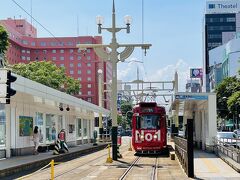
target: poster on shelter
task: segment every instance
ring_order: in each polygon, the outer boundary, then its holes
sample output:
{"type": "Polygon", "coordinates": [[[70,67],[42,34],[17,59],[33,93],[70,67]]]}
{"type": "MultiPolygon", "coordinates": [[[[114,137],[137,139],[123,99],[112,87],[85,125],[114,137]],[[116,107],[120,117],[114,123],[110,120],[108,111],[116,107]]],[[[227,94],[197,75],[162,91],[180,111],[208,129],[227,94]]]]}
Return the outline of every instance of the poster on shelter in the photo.
{"type": "Polygon", "coordinates": [[[25,116],[19,116],[19,135],[22,136],[30,136],[32,134],[33,128],[33,117],[25,116]]]}

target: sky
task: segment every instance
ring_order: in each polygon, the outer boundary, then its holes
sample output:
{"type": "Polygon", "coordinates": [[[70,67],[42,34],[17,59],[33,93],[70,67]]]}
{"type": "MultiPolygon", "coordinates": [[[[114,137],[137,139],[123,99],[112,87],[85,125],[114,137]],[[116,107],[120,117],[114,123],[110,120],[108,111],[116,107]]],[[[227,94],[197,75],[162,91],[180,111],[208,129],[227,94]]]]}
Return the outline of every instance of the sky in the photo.
{"type": "MultiPolygon", "coordinates": [[[[202,67],[202,23],[205,4],[205,0],[115,0],[116,19],[118,27],[125,27],[124,20],[124,15],[130,15],[133,20],[131,26],[131,33],[127,34],[126,31],[119,32],[117,36],[117,41],[124,44],[145,43],[149,43],[153,45],[147,52],[146,57],[140,48],[136,48],[133,53],[126,61],[133,61],[129,63],[123,62],[118,63],[118,79],[125,81],[132,81],[136,79],[137,67],[139,68],[140,78],[145,81],[166,81],[173,80],[175,71],[179,72],[179,89],[183,91],[189,75],[189,67],[202,67]],[[138,63],[135,61],[141,61],[144,63],[138,63]]],[[[38,21],[56,37],[81,36],[89,35],[90,36],[98,36],[96,21],[95,19],[97,15],[102,15],[104,19],[103,27],[111,27],[112,4],[112,0],[25,0],[3,0],[0,6],[0,19],[14,18],[24,18],[31,22],[31,18],[12,1],[17,1],[27,12],[31,13],[31,3],[32,5],[32,16],[38,21]]],[[[33,25],[38,29],[38,37],[51,37],[53,36],[33,20],[33,25]]],[[[104,31],[102,33],[104,44],[109,44],[111,40],[111,33],[104,31]]]]}

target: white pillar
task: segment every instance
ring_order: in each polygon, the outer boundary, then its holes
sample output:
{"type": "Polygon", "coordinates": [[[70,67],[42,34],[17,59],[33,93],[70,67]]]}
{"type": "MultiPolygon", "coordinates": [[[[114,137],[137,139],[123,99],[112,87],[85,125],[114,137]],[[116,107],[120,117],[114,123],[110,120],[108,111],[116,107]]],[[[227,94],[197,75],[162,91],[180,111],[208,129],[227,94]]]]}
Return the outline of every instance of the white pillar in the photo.
{"type": "Polygon", "coordinates": [[[208,126],[208,130],[207,134],[208,136],[206,140],[206,145],[211,147],[213,146],[213,139],[216,135],[217,131],[217,119],[216,102],[216,94],[212,94],[214,95],[209,95],[208,98],[208,114],[207,118],[208,116],[207,122],[208,126]]]}
{"type": "MultiPolygon", "coordinates": [[[[6,157],[9,158],[11,157],[11,148],[10,150],[11,146],[11,109],[10,105],[5,105],[6,119],[6,157]]],[[[15,136],[15,133],[14,134],[15,136]]]]}
{"type": "Polygon", "coordinates": [[[205,150],[206,138],[206,124],[205,115],[205,111],[201,111],[202,126],[202,139],[201,137],[202,141],[202,150],[205,150]]]}

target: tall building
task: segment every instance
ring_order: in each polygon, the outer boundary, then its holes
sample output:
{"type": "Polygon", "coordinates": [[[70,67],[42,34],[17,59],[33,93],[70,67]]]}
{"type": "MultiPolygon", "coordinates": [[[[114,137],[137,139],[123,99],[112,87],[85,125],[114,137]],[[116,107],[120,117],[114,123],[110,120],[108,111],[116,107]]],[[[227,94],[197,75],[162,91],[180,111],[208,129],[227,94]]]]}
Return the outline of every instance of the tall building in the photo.
{"type": "Polygon", "coordinates": [[[210,90],[210,83],[209,79],[210,67],[214,65],[209,63],[209,52],[210,50],[219,46],[229,41],[234,38],[236,32],[240,31],[240,1],[238,0],[207,0],[206,4],[206,8],[204,17],[203,32],[203,41],[204,41],[203,45],[204,49],[203,48],[204,53],[203,60],[203,91],[205,91],[209,92],[210,90]]]}
{"type": "Polygon", "coordinates": [[[214,91],[216,87],[224,78],[228,77],[239,76],[238,71],[240,67],[240,61],[239,63],[240,55],[240,34],[238,33],[235,38],[231,40],[227,43],[220,46],[209,51],[209,61],[211,65],[210,68],[209,78],[210,80],[210,91],[214,91]]]}
{"type": "MultiPolygon", "coordinates": [[[[9,64],[22,63],[28,63],[32,61],[50,61],[54,62],[57,66],[61,67],[65,67],[66,74],[76,79],[80,80],[81,88],[80,92],[76,96],[94,104],[98,104],[98,74],[97,72],[99,68],[103,69],[103,74],[104,82],[108,82],[111,78],[111,64],[104,62],[98,58],[93,49],[90,48],[85,51],[80,51],[77,47],[76,49],[76,44],[102,44],[102,36],[96,36],[94,37],[90,36],[68,37],[59,37],[37,38],[37,29],[34,27],[24,19],[13,19],[9,18],[6,20],[0,20],[0,24],[4,26],[8,32],[10,45],[8,50],[6,54],[9,64]]],[[[108,108],[109,106],[106,100],[104,107],[108,108]]]]}

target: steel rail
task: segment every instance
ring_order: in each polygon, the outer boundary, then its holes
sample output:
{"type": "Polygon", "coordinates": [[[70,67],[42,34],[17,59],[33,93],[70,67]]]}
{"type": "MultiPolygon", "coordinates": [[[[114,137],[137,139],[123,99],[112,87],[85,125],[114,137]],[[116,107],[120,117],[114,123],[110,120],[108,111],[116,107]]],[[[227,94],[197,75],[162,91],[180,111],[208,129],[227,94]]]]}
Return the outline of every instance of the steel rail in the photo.
{"type": "Polygon", "coordinates": [[[156,157],[154,166],[153,167],[151,178],[151,180],[157,180],[157,176],[158,162],[158,158],[156,157]]]}
{"type": "Polygon", "coordinates": [[[137,163],[140,159],[142,157],[137,157],[126,170],[119,179],[120,180],[124,180],[129,173],[137,163]]]}

